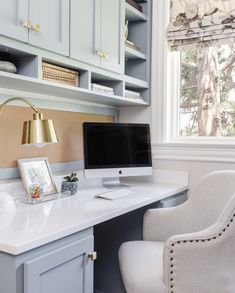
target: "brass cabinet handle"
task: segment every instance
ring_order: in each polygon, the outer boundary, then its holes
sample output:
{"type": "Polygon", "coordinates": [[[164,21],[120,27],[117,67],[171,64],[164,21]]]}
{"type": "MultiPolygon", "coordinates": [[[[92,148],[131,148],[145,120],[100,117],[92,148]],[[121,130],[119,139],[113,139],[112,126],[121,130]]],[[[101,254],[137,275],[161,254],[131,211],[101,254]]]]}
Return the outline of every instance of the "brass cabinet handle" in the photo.
{"type": "Polygon", "coordinates": [[[96,54],[101,57],[104,58],[108,58],[109,57],[109,53],[105,51],[100,50],[96,50],[96,54]]]}
{"type": "Polygon", "coordinates": [[[90,260],[95,261],[97,258],[97,252],[91,252],[93,253],[89,253],[88,256],[90,260]]]}
{"type": "Polygon", "coordinates": [[[101,51],[103,52],[103,56],[101,57],[108,58],[109,58],[109,53],[105,51],[101,51]]]}
{"type": "Polygon", "coordinates": [[[32,25],[30,20],[24,20],[23,25],[25,28],[30,29],[32,28],[32,25]]]}
{"type": "Polygon", "coordinates": [[[40,26],[39,24],[34,24],[36,25],[32,25],[31,29],[35,31],[36,32],[40,32],[41,27],[40,26]]]}

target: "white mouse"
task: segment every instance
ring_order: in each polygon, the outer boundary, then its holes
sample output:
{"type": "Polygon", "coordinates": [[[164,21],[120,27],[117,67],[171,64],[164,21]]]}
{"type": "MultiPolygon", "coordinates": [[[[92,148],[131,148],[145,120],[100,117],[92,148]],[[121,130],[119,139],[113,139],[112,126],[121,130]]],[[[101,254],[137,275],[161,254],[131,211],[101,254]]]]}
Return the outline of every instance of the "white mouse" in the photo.
{"type": "Polygon", "coordinates": [[[4,191],[0,191],[0,213],[3,213],[13,211],[15,210],[15,203],[13,197],[8,193],[4,191]]]}

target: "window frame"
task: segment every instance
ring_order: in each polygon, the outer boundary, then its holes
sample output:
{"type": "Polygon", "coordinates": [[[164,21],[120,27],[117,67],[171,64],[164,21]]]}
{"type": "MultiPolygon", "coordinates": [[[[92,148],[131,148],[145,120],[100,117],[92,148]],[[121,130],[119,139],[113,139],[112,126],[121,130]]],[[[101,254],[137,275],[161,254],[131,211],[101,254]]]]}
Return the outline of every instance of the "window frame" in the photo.
{"type": "Polygon", "coordinates": [[[186,160],[206,161],[227,162],[235,162],[235,137],[187,137],[179,136],[179,117],[180,87],[181,83],[180,76],[180,52],[170,52],[168,48],[166,37],[166,31],[169,15],[169,0],[153,1],[153,12],[152,19],[153,23],[152,36],[152,76],[151,81],[152,89],[152,136],[153,154],[155,159],[186,160]]]}

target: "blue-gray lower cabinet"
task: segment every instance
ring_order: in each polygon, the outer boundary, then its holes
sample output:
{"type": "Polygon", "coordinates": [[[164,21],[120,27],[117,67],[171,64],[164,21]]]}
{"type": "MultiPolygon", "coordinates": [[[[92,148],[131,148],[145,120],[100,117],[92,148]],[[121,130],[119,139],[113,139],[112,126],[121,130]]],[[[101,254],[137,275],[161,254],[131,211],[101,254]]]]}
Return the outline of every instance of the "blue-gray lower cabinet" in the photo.
{"type": "Polygon", "coordinates": [[[93,232],[91,228],[51,243],[19,255],[15,256],[0,253],[0,285],[1,283],[0,292],[3,293],[93,293],[93,262],[88,255],[93,252],[94,247],[93,232]]]}

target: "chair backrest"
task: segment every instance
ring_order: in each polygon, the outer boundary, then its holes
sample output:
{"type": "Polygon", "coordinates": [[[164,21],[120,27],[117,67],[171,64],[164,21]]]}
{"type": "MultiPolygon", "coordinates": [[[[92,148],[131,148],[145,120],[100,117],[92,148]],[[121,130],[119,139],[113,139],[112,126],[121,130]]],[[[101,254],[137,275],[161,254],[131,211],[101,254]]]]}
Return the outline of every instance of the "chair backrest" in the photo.
{"type": "Polygon", "coordinates": [[[235,193],[235,171],[231,170],[223,170],[221,171],[215,171],[209,174],[202,178],[198,185],[192,190],[189,197],[188,206],[191,215],[190,218],[192,222],[191,224],[194,232],[206,228],[215,223],[222,211],[225,206],[231,198],[235,193]]]}

